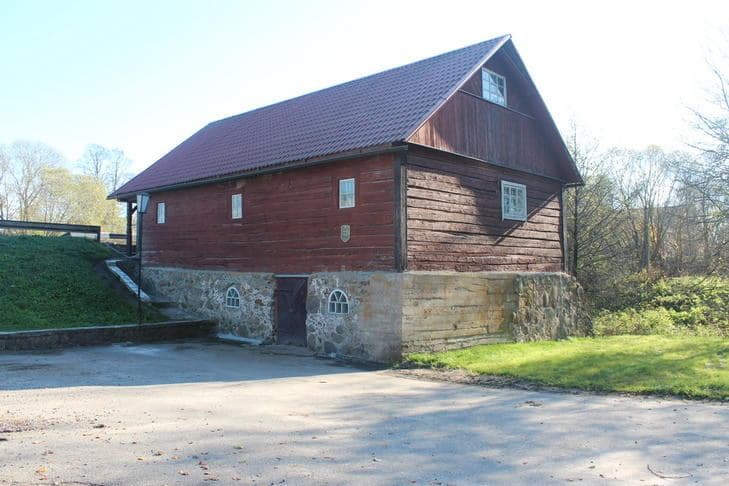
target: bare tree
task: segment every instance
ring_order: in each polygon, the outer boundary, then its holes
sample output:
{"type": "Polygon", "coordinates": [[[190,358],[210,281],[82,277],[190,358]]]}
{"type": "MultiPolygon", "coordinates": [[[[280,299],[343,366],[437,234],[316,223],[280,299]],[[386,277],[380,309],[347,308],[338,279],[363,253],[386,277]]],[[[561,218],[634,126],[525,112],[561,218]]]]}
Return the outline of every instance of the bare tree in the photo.
{"type": "Polygon", "coordinates": [[[18,215],[21,220],[29,220],[33,217],[43,190],[43,182],[42,173],[45,167],[52,167],[62,165],[63,157],[52,148],[44,144],[37,142],[17,141],[10,146],[10,175],[9,180],[10,190],[17,203],[18,215]]]}
{"type": "Polygon", "coordinates": [[[111,149],[109,153],[107,172],[106,176],[104,180],[106,184],[108,192],[112,192],[119,188],[123,182],[124,182],[130,177],[129,170],[131,163],[122,150],[118,149],[111,149]]]}
{"type": "Polygon", "coordinates": [[[10,173],[10,162],[9,157],[4,147],[0,146],[0,219],[11,219],[10,201],[8,185],[8,180],[10,173]]]}
{"type": "Polygon", "coordinates": [[[567,215],[568,249],[568,270],[579,279],[586,280],[594,273],[596,267],[614,256],[615,242],[611,236],[614,232],[611,227],[615,220],[614,216],[612,183],[603,166],[603,161],[598,149],[598,142],[581,131],[575,122],[572,122],[567,139],[567,145],[585,181],[585,186],[577,186],[567,193],[565,199],[567,215]]]}
{"type": "Polygon", "coordinates": [[[88,145],[78,164],[84,174],[91,176],[103,182],[106,187],[108,192],[112,192],[118,188],[129,176],[128,172],[131,162],[121,149],[111,149],[95,144],[88,145]]]}
{"type": "Polygon", "coordinates": [[[647,269],[655,262],[661,258],[666,225],[664,220],[667,213],[661,209],[669,205],[673,192],[673,181],[669,168],[670,156],[658,147],[652,146],[642,151],[614,149],[610,153],[611,177],[615,183],[617,198],[622,217],[626,224],[628,235],[633,247],[640,269],[647,269]]]}
{"type": "Polygon", "coordinates": [[[84,174],[89,175],[103,181],[107,173],[108,157],[109,150],[101,145],[92,144],[87,146],[79,162],[80,169],[84,174]]]}
{"type": "Polygon", "coordinates": [[[709,90],[708,102],[704,107],[692,109],[696,138],[691,147],[699,151],[699,157],[682,164],[676,164],[676,170],[683,185],[697,194],[700,203],[699,222],[702,229],[703,239],[704,257],[707,267],[711,270],[729,271],[729,41],[724,55],[709,63],[709,69],[712,75],[713,83],[709,90]]]}

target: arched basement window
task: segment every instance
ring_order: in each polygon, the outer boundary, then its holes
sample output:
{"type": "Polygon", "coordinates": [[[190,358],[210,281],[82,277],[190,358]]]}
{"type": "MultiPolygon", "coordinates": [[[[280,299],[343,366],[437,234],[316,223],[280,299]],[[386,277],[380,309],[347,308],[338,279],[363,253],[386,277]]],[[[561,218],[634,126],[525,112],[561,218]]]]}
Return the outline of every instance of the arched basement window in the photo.
{"type": "Polygon", "coordinates": [[[240,308],[240,295],[238,290],[234,287],[230,287],[227,291],[226,295],[226,299],[225,301],[226,307],[233,308],[240,308]]]}
{"type": "Polygon", "coordinates": [[[349,304],[347,296],[344,292],[338,289],[333,290],[329,296],[328,305],[329,313],[338,314],[349,314],[349,304]]]}

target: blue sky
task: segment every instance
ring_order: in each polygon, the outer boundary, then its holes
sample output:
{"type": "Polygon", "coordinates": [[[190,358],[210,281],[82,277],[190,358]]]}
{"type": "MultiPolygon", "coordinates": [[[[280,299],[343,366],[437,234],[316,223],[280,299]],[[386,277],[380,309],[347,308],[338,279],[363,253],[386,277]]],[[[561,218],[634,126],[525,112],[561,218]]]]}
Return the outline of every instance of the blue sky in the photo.
{"type": "Polygon", "coordinates": [[[605,145],[644,146],[653,143],[680,149],[689,137],[687,108],[703,101],[710,81],[706,58],[722,38],[721,26],[729,26],[729,2],[612,2],[378,1],[124,1],[65,1],[1,0],[0,9],[0,145],[19,139],[39,140],[58,148],[70,161],[79,157],[87,143],[122,148],[134,161],[136,170],[146,167],[209,121],[510,32],[555,119],[563,128],[574,117],[605,145]]]}

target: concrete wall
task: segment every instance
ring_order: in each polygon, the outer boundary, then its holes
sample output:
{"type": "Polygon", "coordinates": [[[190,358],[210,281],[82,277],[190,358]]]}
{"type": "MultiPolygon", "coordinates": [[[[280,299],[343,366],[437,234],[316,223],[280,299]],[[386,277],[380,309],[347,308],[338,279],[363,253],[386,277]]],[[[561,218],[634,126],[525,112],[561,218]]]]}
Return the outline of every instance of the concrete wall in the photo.
{"type": "MultiPolygon", "coordinates": [[[[587,334],[590,326],[582,311],[582,290],[573,278],[562,273],[458,272],[322,272],[309,275],[307,303],[307,346],[319,354],[376,362],[391,362],[410,352],[450,349],[486,343],[551,339],[587,334]],[[328,308],[328,297],[335,288],[344,291],[349,299],[349,314],[331,314],[328,308]]],[[[152,293],[169,298],[189,310],[218,321],[220,331],[267,342],[275,342],[275,279],[273,274],[178,269],[154,267],[145,270],[144,281],[152,293]],[[225,293],[232,284],[241,292],[241,306],[238,310],[225,307],[225,293]]]]}
{"type": "Polygon", "coordinates": [[[510,326],[511,316],[516,309],[516,296],[513,291],[515,278],[514,274],[496,272],[476,273],[434,272],[411,272],[403,275],[403,292],[402,347],[404,353],[427,350],[441,350],[487,343],[512,341],[510,326]]]}

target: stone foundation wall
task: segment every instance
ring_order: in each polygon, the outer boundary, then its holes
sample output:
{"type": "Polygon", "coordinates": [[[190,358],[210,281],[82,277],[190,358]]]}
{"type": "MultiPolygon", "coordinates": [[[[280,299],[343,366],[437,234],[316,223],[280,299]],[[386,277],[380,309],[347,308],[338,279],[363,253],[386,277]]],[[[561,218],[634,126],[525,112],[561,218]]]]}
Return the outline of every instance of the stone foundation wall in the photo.
{"type": "Polygon", "coordinates": [[[402,354],[420,351],[436,351],[497,342],[519,342],[589,335],[589,321],[583,313],[581,288],[574,278],[566,274],[553,272],[545,273],[478,272],[470,273],[442,272],[412,272],[404,274],[403,293],[402,354]]]}
{"type": "Polygon", "coordinates": [[[592,333],[589,319],[585,312],[582,287],[570,275],[559,273],[519,274],[515,280],[516,305],[511,326],[512,335],[516,341],[524,341],[560,339],[570,336],[584,336],[592,333]]]}
{"type": "Polygon", "coordinates": [[[401,286],[401,274],[386,272],[337,272],[312,274],[309,278],[307,306],[307,319],[308,347],[321,354],[333,355],[361,360],[379,362],[392,362],[400,358],[402,297],[401,286]],[[349,314],[329,314],[328,305],[329,294],[336,289],[344,291],[349,299],[349,314]]]}
{"type": "MultiPolygon", "coordinates": [[[[392,362],[410,352],[442,350],[487,343],[540,340],[589,334],[589,321],[583,316],[581,288],[571,276],[560,273],[458,272],[324,272],[310,275],[308,280],[307,313],[307,346],[319,354],[378,362],[392,362]],[[328,307],[329,296],[337,288],[348,296],[349,313],[345,314],[330,313],[328,307]]],[[[219,331],[266,342],[275,342],[275,279],[273,274],[194,270],[153,267],[144,270],[144,282],[153,294],[163,296],[204,317],[218,321],[219,331]],[[233,309],[225,307],[225,294],[231,285],[240,291],[241,308],[233,309]]]]}
{"type": "Polygon", "coordinates": [[[154,295],[163,296],[188,310],[206,318],[216,320],[220,332],[267,342],[274,342],[274,301],[275,280],[272,274],[180,269],[163,267],[144,267],[143,272],[143,287],[154,295]],[[230,308],[225,305],[226,292],[232,285],[240,292],[240,308],[230,308]]]}

